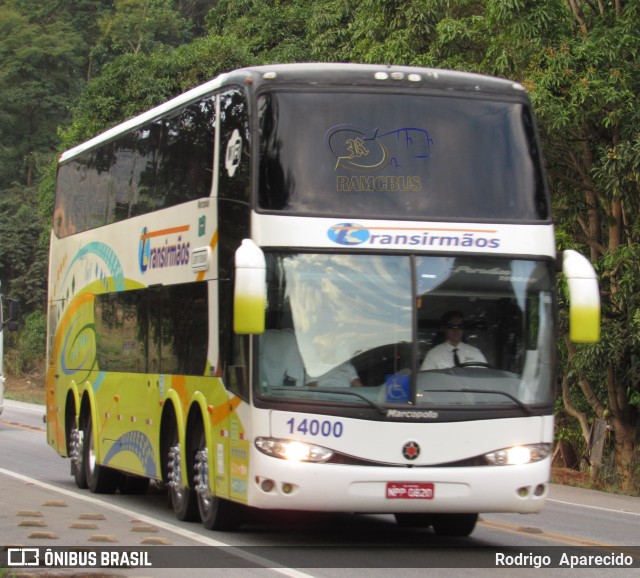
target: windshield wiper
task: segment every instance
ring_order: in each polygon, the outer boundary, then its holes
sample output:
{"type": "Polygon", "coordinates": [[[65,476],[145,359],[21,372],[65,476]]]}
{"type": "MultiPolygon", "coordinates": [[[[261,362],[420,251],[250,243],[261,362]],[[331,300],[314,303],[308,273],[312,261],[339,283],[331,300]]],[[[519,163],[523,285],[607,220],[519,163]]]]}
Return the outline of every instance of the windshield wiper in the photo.
{"type": "Polygon", "coordinates": [[[269,387],[268,392],[277,391],[290,393],[294,391],[297,393],[301,392],[312,393],[327,393],[343,395],[348,395],[356,397],[362,400],[381,414],[386,416],[386,410],[376,403],[365,396],[355,391],[349,389],[327,388],[321,388],[315,387],[307,389],[287,387],[269,387]]]}
{"type": "Polygon", "coordinates": [[[497,390],[476,389],[470,388],[461,388],[459,389],[429,389],[424,391],[429,392],[438,392],[442,393],[449,392],[476,393],[481,393],[500,395],[507,397],[517,405],[528,415],[534,414],[531,408],[523,402],[514,396],[503,391],[497,390]]]}

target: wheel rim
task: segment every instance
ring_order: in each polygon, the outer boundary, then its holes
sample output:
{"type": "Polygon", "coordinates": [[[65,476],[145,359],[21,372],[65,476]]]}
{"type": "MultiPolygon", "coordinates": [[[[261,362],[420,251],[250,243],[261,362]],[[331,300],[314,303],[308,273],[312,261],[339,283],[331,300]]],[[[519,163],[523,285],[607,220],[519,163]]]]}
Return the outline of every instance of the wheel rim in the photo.
{"type": "Polygon", "coordinates": [[[214,506],[214,498],[209,489],[208,460],[208,451],[206,447],[196,453],[194,469],[195,473],[194,479],[196,492],[198,497],[198,503],[202,518],[207,518],[214,506]]]}
{"type": "Polygon", "coordinates": [[[92,433],[90,429],[88,432],[89,438],[88,442],[87,463],[88,475],[93,476],[96,466],[96,455],[93,440],[92,433]]]}
{"type": "Polygon", "coordinates": [[[84,435],[82,431],[74,427],[70,431],[70,445],[69,456],[73,464],[76,471],[79,471],[83,466],[83,443],[84,435]]]}
{"type": "Polygon", "coordinates": [[[187,498],[188,489],[182,484],[182,465],[180,453],[180,446],[178,442],[169,449],[169,458],[167,464],[167,473],[168,485],[170,489],[174,506],[178,508],[182,505],[187,498]]]}

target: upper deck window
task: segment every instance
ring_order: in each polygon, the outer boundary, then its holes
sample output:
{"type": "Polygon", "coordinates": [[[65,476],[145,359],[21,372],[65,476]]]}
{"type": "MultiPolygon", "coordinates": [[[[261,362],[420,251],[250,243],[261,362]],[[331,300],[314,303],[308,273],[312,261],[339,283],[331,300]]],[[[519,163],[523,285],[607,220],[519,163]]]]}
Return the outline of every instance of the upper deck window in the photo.
{"type": "Polygon", "coordinates": [[[521,220],[533,221],[548,220],[549,214],[539,151],[530,110],[525,103],[445,95],[360,93],[350,92],[274,92],[261,95],[258,106],[260,135],[259,206],[264,210],[302,214],[394,218],[510,221],[521,220]]]}
{"type": "Polygon", "coordinates": [[[176,205],[210,195],[213,177],[213,156],[215,132],[215,96],[209,95],[166,116],[139,127],[99,146],[82,152],[59,166],[56,190],[56,202],[53,226],[57,237],[63,237],[176,205]]]}

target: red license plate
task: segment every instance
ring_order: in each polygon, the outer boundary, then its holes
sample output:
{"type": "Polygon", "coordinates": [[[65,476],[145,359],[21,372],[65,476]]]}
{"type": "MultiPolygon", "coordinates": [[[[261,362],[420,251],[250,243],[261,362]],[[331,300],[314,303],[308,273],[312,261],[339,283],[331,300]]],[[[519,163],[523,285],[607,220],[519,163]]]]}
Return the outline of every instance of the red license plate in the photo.
{"type": "Polygon", "coordinates": [[[429,500],[434,498],[434,484],[432,483],[395,482],[388,482],[386,486],[386,499],[425,499],[429,500]]]}

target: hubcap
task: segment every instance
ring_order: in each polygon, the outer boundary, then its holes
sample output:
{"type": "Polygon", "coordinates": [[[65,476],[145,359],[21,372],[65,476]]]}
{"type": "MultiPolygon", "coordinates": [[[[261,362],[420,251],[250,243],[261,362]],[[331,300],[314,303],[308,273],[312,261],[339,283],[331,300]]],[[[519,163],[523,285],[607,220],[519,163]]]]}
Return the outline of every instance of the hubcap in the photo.
{"type": "Polygon", "coordinates": [[[208,511],[212,505],[212,495],[209,489],[208,460],[208,452],[207,448],[199,450],[196,454],[195,463],[194,467],[195,473],[194,479],[195,483],[195,487],[201,506],[208,511]]]}
{"type": "Polygon", "coordinates": [[[72,428],[70,432],[70,446],[69,457],[75,469],[77,469],[82,463],[83,436],[83,432],[76,428],[72,428]]]}
{"type": "Polygon", "coordinates": [[[182,473],[180,451],[180,445],[176,444],[169,449],[169,457],[167,465],[167,473],[168,485],[172,494],[177,502],[181,502],[185,497],[186,493],[186,489],[182,482],[182,473]]]}

